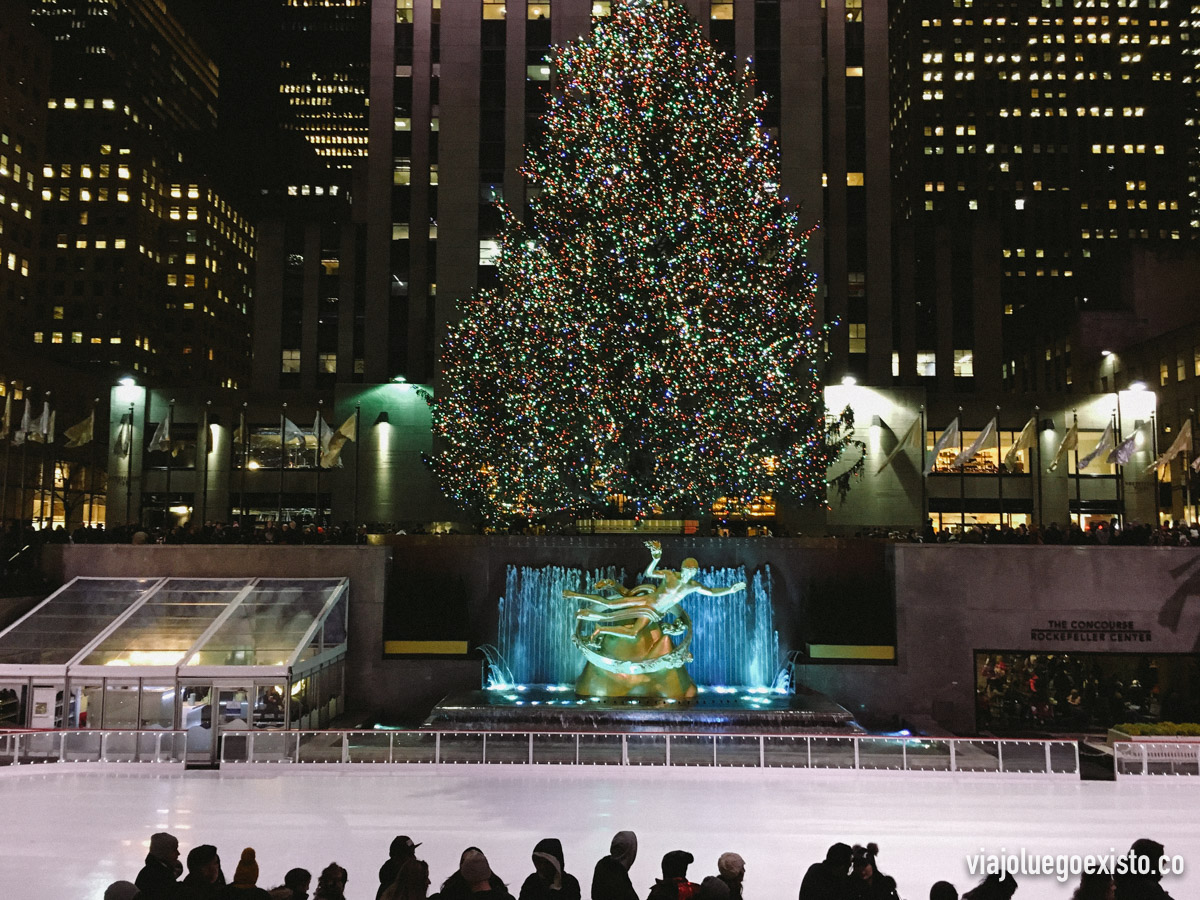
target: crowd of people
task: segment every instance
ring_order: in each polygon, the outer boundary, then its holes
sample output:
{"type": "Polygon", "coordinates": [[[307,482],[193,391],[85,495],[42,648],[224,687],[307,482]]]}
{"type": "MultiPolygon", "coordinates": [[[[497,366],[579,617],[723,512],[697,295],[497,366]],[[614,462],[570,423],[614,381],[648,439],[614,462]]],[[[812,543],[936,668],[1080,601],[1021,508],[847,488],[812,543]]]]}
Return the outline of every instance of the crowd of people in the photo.
{"type": "MultiPolygon", "coordinates": [[[[198,845],[187,854],[185,874],[177,837],[161,831],[152,836],[145,864],[134,882],[118,881],[107,887],[105,900],[309,900],[341,900],[347,899],[348,870],[333,861],[319,873],[314,889],[311,873],[299,867],[287,872],[283,884],[269,890],[259,885],[259,868],[253,847],[242,850],[231,880],[227,883],[216,846],[198,845]]],[[[421,844],[402,834],[392,841],[388,857],[378,872],[378,886],[358,891],[360,900],[366,900],[373,888],[376,900],[515,900],[508,886],[494,871],[482,850],[472,846],[462,852],[458,867],[432,895],[429,865],[416,855],[421,844]]],[[[880,871],[877,861],[879,847],[873,843],[852,846],[839,842],[830,847],[824,859],[809,866],[799,890],[799,900],[900,900],[896,880],[880,871]]],[[[692,882],[687,869],[696,861],[688,851],[674,849],[661,859],[661,875],[650,889],[646,900],[742,900],[746,863],[738,853],[726,852],[716,860],[717,873],[692,882]]],[[[1151,874],[1083,874],[1072,900],[1171,900],[1155,868],[1164,855],[1164,846],[1147,838],[1133,843],[1129,857],[1150,860],[1151,874]]],[[[533,871],[522,882],[516,900],[582,900],[581,882],[566,870],[562,845],[556,838],[539,840],[532,852],[533,871]]],[[[640,900],[629,873],[638,853],[637,837],[633,831],[620,831],[611,839],[610,852],[595,864],[590,887],[590,900],[640,900]]],[[[988,874],[981,882],[961,895],[961,900],[1012,900],[1019,886],[1011,874],[988,874]]],[[[939,881],[929,889],[929,900],[960,900],[959,892],[951,882],[939,881]]]]}

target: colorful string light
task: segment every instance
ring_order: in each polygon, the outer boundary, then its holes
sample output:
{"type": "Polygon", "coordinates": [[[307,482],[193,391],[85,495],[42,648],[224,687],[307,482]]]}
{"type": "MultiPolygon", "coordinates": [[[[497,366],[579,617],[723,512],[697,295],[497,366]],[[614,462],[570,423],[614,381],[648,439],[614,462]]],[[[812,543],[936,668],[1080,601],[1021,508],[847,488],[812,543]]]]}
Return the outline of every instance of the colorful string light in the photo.
{"type": "Polygon", "coordinates": [[[523,169],[531,187],[530,222],[523,224],[506,209],[498,266],[499,286],[460,302],[461,321],[451,327],[443,349],[440,395],[431,401],[439,452],[429,461],[446,496],[494,521],[603,507],[611,496],[623,496],[637,511],[704,507],[721,497],[747,502],[764,495],[786,495],[800,502],[825,503],[827,468],[848,438],[844,417],[826,425],[819,381],[825,334],[815,319],[815,277],[803,260],[808,233],[779,191],[778,157],[759,119],[763,104],[748,73],[738,76],[679,3],[656,0],[628,0],[553,58],[556,89],[544,120],[544,138],[523,169]]]}

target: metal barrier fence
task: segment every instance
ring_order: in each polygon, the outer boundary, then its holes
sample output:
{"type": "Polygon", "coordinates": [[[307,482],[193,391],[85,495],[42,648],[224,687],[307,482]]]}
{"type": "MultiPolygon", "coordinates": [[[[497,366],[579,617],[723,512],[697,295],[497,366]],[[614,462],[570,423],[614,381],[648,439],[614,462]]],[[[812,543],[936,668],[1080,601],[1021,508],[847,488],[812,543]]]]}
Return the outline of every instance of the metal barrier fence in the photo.
{"type": "Polygon", "coordinates": [[[56,731],[30,731],[0,732],[0,766],[15,766],[31,764],[66,762],[75,763],[182,763],[186,760],[186,731],[151,730],[143,731],[60,730],[56,731]]]}
{"type": "Polygon", "coordinates": [[[733,767],[883,770],[958,773],[1010,773],[1079,776],[1078,744],[1067,740],[1018,740],[830,735],[673,734],[628,733],[410,731],[254,731],[222,734],[221,764],[291,763],[300,764],[512,764],[733,767]]]}
{"type": "Polygon", "coordinates": [[[1200,776],[1200,741],[1132,741],[1128,742],[1113,742],[1114,768],[1117,776],[1168,775],[1187,776],[1200,776]]]}

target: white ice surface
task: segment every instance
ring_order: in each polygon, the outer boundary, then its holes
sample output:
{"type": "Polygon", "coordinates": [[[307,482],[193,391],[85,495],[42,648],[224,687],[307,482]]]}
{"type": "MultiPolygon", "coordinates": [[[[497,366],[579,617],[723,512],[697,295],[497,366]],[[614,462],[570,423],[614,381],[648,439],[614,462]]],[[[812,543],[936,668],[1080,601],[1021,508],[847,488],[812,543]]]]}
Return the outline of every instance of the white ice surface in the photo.
{"type": "MultiPolygon", "coordinates": [[[[530,852],[537,839],[555,835],[564,845],[567,869],[580,877],[586,899],[592,868],[617,830],[632,829],[639,835],[639,854],[631,874],[642,897],[650,889],[664,852],[681,847],[693,853],[692,880],[715,873],[717,855],[732,849],[747,859],[747,900],[795,898],[804,871],[834,841],[879,843],[879,868],[895,877],[904,900],[924,900],[933,881],[946,878],[963,890],[974,882],[964,861],[967,854],[1024,848],[1031,853],[1102,853],[1125,850],[1136,837],[1152,836],[1200,870],[1200,778],[1127,780],[1116,784],[1061,779],[793,771],[543,767],[421,766],[380,771],[256,767],[247,775],[213,772],[161,775],[56,772],[49,766],[0,775],[0,900],[99,899],[108,882],[135,877],[152,833],[163,829],[179,836],[183,853],[201,842],[217,845],[228,878],[243,846],[255,846],[261,871],[260,886],[275,887],[289,867],[301,866],[315,873],[333,859],[349,869],[348,900],[372,900],[391,838],[403,832],[424,843],[418,854],[430,864],[434,888],[453,871],[465,846],[479,845],[514,893],[531,869],[530,852]]],[[[1022,878],[1017,900],[1069,897],[1073,886],[1047,878],[1022,878]]],[[[1200,875],[1190,872],[1166,884],[1175,900],[1200,898],[1200,875]]]]}

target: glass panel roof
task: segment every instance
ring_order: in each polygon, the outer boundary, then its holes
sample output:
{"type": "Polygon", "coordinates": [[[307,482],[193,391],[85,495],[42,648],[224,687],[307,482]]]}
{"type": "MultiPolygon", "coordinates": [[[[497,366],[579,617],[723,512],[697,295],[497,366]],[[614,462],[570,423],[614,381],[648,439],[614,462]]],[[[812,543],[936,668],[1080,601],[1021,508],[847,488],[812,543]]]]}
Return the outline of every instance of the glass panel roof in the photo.
{"type": "Polygon", "coordinates": [[[30,664],[65,665],[91,641],[157,583],[159,579],[78,579],[67,586],[31,615],[0,636],[0,664],[30,664]]]}
{"type": "Polygon", "coordinates": [[[248,579],[170,579],[141,607],[79,663],[86,665],[128,666],[142,665],[171,666],[178,664],[204,632],[248,584],[248,579]]]}
{"type": "MultiPolygon", "coordinates": [[[[286,664],[341,583],[338,579],[318,580],[301,580],[263,579],[258,584],[187,664],[192,665],[227,665],[236,666],[255,665],[278,666],[286,664]]],[[[307,647],[302,659],[311,655],[307,647]]]]}

